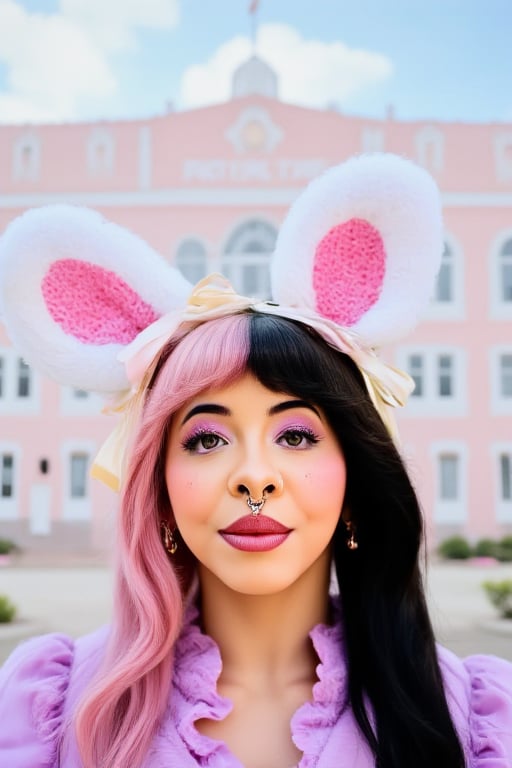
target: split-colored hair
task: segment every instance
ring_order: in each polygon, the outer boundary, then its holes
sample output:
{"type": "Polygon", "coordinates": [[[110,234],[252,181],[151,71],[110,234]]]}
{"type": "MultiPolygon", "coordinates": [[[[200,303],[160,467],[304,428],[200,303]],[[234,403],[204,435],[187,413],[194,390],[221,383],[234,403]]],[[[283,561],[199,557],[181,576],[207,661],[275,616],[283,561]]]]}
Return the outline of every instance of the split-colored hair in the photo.
{"type": "Polygon", "coordinates": [[[347,697],[360,728],[382,768],[463,768],[462,752],[448,710],[426,605],[418,560],[422,534],[422,518],[416,496],[396,448],[369,396],[360,372],[349,357],[332,348],[303,324],[273,316],[247,312],[205,323],[179,339],[173,339],[163,353],[150,386],[138,430],[135,434],[119,516],[117,579],[112,630],[102,667],[83,699],[75,721],[78,742],[85,768],[140,766],[157,726],[165,715],[173,671],[173,647],[180,632],[184,605],[194,579],[194,559],[181,544],[171,564],[160,540],[159,522],[172,516],[165,481],[166,440],[174,412],[200,392],[230,384],[246,372],[252,373],[265,387],[314,402],[323,410],[343,449],[347,468],[346,501],[358,530],[359,549],[352,553],[346,548],[346,527],[340,522],[333,537],[332,552],[340,590],[345,642],[349,679],[347,697]]]}

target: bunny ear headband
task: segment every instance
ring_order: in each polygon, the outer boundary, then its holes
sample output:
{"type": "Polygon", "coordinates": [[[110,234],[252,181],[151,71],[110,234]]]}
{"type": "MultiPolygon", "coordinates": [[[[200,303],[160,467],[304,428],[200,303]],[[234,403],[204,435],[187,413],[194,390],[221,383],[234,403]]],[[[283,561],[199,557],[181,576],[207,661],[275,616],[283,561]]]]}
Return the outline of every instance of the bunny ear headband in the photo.
{"type": "MultiPolygon", "coordinates": [[[[292,206],[280,230],[270,270],[274,304],[237,295],[223,276],[211,275],[194,288],[141,239],[91,210],[61,204],[30,210],[11,223],[0,240],[0,313],[11,339],[29,363],[62,384],[111,394],[131,416],[141,407],[147,375],[166,342],[183,322],[200,323],[249,308],[298,320],[316,330],[330,344],[351,357],[360,368],[373,402],[393,435],[395,430],[388,406],[404,405],[413,385],[409,376],[384,364],[373,349],[399,337],[412,328],[429,299],[442,254],[442,220],[439,193],[430,175],[410,162],[389,153],[359,156],[331,169],[310,184],[292,206]]],[[[96,460],[94,473],[113,487],[119,487],[128,428],[134,423],[125,417],[96,460]]]]}

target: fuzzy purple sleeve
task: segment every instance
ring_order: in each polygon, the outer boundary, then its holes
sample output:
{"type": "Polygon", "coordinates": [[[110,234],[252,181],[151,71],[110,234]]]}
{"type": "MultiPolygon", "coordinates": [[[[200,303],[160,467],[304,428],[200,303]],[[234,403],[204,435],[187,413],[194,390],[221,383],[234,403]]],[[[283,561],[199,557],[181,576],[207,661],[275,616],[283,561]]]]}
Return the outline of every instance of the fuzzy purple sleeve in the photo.
{"type": "Polygon", "coordinates": [[[11,655],[0,670],[0,766],[7,768],[57,768],[59,763],[58,751],[62,727],[63,710],[69,681],[74,649],[73,640],[62,634],[51,634],[32,639],[20,645],[11,655]]]}
{"type": "Polygon", "coordinates": [[[499,658],[491,656],[478,655],[469,657],[462,662],[469,674],[471,690],[470,696],[471,706],[469,729],[475,768],[511,768],[512,764],[512,664],[499,658]]]}

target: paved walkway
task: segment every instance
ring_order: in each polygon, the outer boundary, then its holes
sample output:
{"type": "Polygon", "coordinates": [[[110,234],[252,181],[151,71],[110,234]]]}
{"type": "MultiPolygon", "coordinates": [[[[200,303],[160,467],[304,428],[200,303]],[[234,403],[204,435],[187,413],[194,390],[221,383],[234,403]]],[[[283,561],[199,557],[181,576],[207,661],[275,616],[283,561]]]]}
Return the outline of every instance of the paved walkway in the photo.
{"type": "MultiPolygon", "coordinates": [[[[0,625],[0,663],[21,639],[41,632],[60,631],[75,637],[90,631],[108,621],[112,587],[112,575],[109,569],[97,566],[55,567],[24,567],[17,565],[0,568],[0,593],[7,594],[19,609],[19,620],[13,625],[0,625]]],[[[430,566],[428,574],[428,600],[435,629],[440,642],[463,656],[473,653],[491,653],[512,660],[512,622],[497,621],[495,611],[486,598],[480,584],[485,580],[512,579],[512,564],[487,566],[470,563],[461,564],[443,563],[430,566]]]]}

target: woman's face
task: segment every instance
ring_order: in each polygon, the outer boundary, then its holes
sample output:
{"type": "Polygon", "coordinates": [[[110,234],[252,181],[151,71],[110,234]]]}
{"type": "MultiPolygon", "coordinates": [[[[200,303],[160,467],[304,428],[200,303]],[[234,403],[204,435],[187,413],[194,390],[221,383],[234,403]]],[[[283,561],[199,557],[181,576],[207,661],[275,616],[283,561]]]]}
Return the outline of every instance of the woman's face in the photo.
{"type": "Polygon", "coordinates": [[[328,573],[330,558],[329,546],[342,509],[346,482],[346,469],[342,450],[322,411],[315,405],[289,395],[270,391],[249,373],[230,386],[206,391],[191,400],[174,416],[168,440],[166,463],[166,482],[174,517],[182,538],[199,562],[200,579],[215,577],[231,589],[246,594],[270,594],[279,592],[319,568],[328,573]],[[259,514],[253,515],[247,503],[248,494],[256,501],[266,495],[266,501],[259,514]]]}

